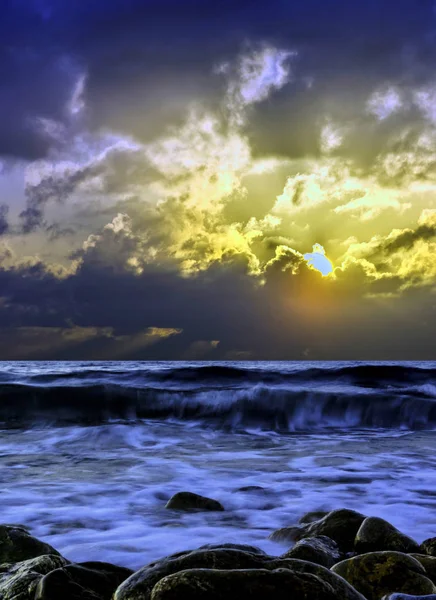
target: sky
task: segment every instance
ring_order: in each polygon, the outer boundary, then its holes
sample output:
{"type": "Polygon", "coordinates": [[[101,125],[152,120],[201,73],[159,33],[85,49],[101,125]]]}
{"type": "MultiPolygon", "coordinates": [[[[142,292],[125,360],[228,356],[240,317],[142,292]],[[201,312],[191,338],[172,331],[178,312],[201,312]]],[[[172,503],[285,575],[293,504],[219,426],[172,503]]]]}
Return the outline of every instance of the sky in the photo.
{"type": "Polygon", "coordinates": [[[293,0],[13,0],[0,1],[0,360],[435,360],[436,305],[436,3],[432,0],[293,0]]]}

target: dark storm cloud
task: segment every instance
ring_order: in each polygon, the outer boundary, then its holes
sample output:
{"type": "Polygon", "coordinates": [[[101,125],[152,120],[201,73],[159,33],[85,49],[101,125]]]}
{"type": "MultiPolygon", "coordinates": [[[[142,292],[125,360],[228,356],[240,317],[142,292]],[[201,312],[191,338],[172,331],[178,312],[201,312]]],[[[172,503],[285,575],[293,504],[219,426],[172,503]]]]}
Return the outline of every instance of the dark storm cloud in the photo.
{"type": "Polygon", "coordinates": [[[61,175],[50,175],[43,177],[37,185],[27,184],[25,190],[27,201],[25,210],[20,213],[21,227],[23,233],[29,233],[43,225],[44,212],[44,208],[46,204],[52,201],[61,203],[69,197],[82,182],[93,176],[98,174],[100,165],[87,165],[82,168],[79,167],[71,172],[67,172],[61,175]]]}
{"type": "Polygon", "coordinates": [[[0,207],[0,235],[7,233],[9,229],[9,225],[7,219],[8,214],[9,210],[9,206],[5,204],[1,204],[0,207]]]}
{"type": "Polygon", "coordinates": [[[49,241],[53,241],[68,236],[74,236],[75,230],[70,227],[63,227],[57,223],[52,224],[47,226],[45,230],[48,234],[49,241]]]}
{"type": "Polygon", "coordinates": [[[436,55],[434,4],[432,0],[412,0],[349,2],[344,0],[291,2],[279,0],[224,0],[218,3],[199,0],[89,0],[85,3],[74,0],[29,0],[8,3],[2,9],[0,24],[0,71],[3,75],[0,102],[3,117],[0,122],[0,154],[31,159],[45,156],[53,140],[32,124],[32,118],[41,117],[62,122],[69,117],[64,112],[80,70],[87,73],[85,98],[90,128],[111,126],[147,140],[159,134],[169,121],[181,121],[188,101],[202,99],[216,106],[224,85],[222,78],[210,76],[213,65],[232,58],[247,45],[265,41],[279,47],[298,49],[298,78],[294,87],[282,90],[274,101],[258,107],[249,128],[257,153],[280,152],[291,156],[317,153],[317,116],[321,108],[345,119],[361,114],[368,90],[386,79],[416,84],[426,80],[436,55]],[[314,85],[307,89],[311,77],[314,85]],[[289,135],[283,135],[289,124],[289,135]]]}
{"type": "MultiPolygon", "coordinates": [[[[57,134],[70,136],[72,95],[80,75],[86,74],[83,121],[78,124],[91,134],[117,130],[148,141],[172,123],[181,123],[191,99],[218,110],[228,81],[212,71],[214,66],[261,42],[298,52],[290,83],[253,107],[243,126],[255,155],[280,154],[294,158],[320,154],[320,118],[326,115],[352,126],[338,152],[368,168],[392,141],[394,151],[397,131],[412,124],[417,138],[425,122],[418,110],[392,115],[381,123],[366,113],[368,95],[387,81],[404,88],[432,81],[436,47],[434,2],[429,0],[302,1],[266,0],[86,0],[17,0],[0,6],[0,156],[29,160],[47,157],[56,161],[57,134]]],[[[44,222],[48,203],[61,203],[94,178],[100,177],[102,194],[132,193],[128,200],[118,201],[133,222],[123,219],[88,238],[82,248],[72,253],[71,273],[55,273],[37,259],[19,261],[6,245],[0,249],[0,258],[11,267],[0,269],[0,358],[166,358],[201,357],[202,351],[214,358],[296,359],[306,357],[335,359],[432,358],[434,342],[429,324],[435,320],[434,294],[419,279],[416,290],[406,290],[400,298],[370,299],[371,294],[397,295],[405,279],[392,273],[373,281],[364,263],[355,262],[329,281],[309,269],[299,253],[283,246],[294,243],[281,235],[260,238],[273,258],[260,278],[248,276],[249,266],[244,256],[228,253],[193,276],[183,276],[161,231],[161,212],[153,215],[135,200],[135,187],[166,176],[154,172],[134,150],[104,155],[86,147],[81,165],[70,160],[71,170],[41,169],[41,179],[26,186],[26,206],[20,216],[22,234],[44,227],[51,241],[70,234],[70,228],[44,222]],[[154,329],[181,331],[147,345],[154,329]],[[168,249],[165,259],[150,259],[147,250],[168,249]]],[[[435,229],[429,222],[406,231],[380,244],[386,255],[412,246],[416,240],[429,240],[435,229]]],[[[175,231],[184,221],[183,197],[166,200],[165,226],[175,231]]],[[[203,255],[213,229],[192,236],[183,247],[201,248],[203,255]]],[[[272,187],[269,183],[263,200],[249,210],[261,220],[272,187]]],[[[7,214],[0,211],[0,233],[7,233],[7,214]]],[[[81,207],[83,223],[94,210],[92,205],[81,207]]],[[[301,189],[297,190],[292,203],[301,206],[301,189]]],[[[331,231],[327,218],[319,229],[331,231]]],[[[284,182],[276,181],[277,193],[282,192],[284,182]]],[[[98,214],[114,213],[104,205],[98,214]]],[[[322,230],[316,240],[324,243],[322,230]]]]}
{"type": "Polygon", "coordinates": [[[82,252],[77,271],[61,278],[47,270],[42,263],[22,264],[8,270],[0,270],[0,320],[1,358],[63,358],[76,359],[109,358],[142,359],[178,359],[207,352],[207,356],[219,359],[238,355],[258,359],[302,359],[308,347],[313,359],[383,359],[388,352],[390,358],[431,358],[431,332],[427,325],[435,317],[436,305],[427,288],[407,291],[392,311],[392,299],[387,303],[362,297],[362,291],[393,292],[402,282],[389,280],[371,283],[362,271],[339,280],[323,280],[320,274],[308,268],[297,253],[285,249],[267,268],[263,285],[247,274],[248,265],[243,257],[230,257],[191,277],[181,277],[176,265],[160,268],[144,263],[142,273],[135,273],[129,268],[128,260],[139,241],[126,229],[107,229],[82,252]],[[406,323],[398,330],[397,316],[411,310],[414,316],[413,328],[406,323]],[[176,332],[149,345],[150,332],[160,329],[176,332]],[[359,318],[356,320],[355,303],[359,302],[359,318]]]}
{"type": "Polygon", "coordinates": [[[15,159],[35,160],[46,155],[52,143],[50,137],[36,125],[38,117],[60,121],[66,118],[66,106],[71,95],[78,68],[67,54],[64,42],[51,21],[47,21],[37,7],[39,3],[31,1],[6,1],[0,5],[0,109],[1,113],[0,126],[0,156],[15,159]]]}
{"type": "Polygon", "coordinates": [[[401,249],[411,249],[415,243],[420,240],[430,240],[436,236],[436,224],[427,224],[423,224],[418,226],[415,230],[409,229],[403,231],[392,240],[386,242],[383,246],[383,251],[389,254],[401,249]]]}

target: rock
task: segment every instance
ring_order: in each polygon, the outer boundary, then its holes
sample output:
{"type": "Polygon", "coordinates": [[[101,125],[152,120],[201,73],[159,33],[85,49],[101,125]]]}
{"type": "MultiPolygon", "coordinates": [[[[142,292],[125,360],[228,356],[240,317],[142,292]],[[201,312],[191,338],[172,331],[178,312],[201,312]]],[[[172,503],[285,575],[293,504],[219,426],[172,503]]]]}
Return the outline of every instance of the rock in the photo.
{"type": "Polygon", "coordinates": [[[22,561],[39,556],[46,555],[56,555],[60,556],[60,553],[51,546],[35,538],[28,533],[26,529],[19,526],[0,525],[0,563],[9,563],[22,561]]]}
{"type": "Polygon", "coordinates": [[[380,600],[436,600],[436,595],[432,594],[423,596],[418,596],[399,593],[393,593],[395,594],[390,594],[385,596],[380,600]]]}
{"type": "Polygon", "coordinates": [[[432,556],[436,556],[436,537],[432,537],[425,540],[421,543],[419,551],[420,553],[425,554],[432,556]]]}
{"type": "Polygon", "coordinates": [[[338,563],[331,568],[333,572],[341,576],[369,600],[378,600],[384,595],[396,592],[400,592],[421,595],[436,593],[436,587],[426,575],[424,567],[414,558],[406,554],[394,551],[381,551],[362,554],[338,563]]]}
{"type": "Polygon", "coordinates": [[[436,557],[430,556],[425,554],[411,553],[410,556],[411,556],[420,562],[420,563],[425,569],[427,575],[429,579],[431,579],[434,584],[436,584],[436,557]]]}
{"type": "Polygon", "coordinates": [[[30,529],[27,527],[21,524],[11,524],[7,523],[9,524],[1,524],[4,526],[22,530],[25,532],[30,533],[30,529]]]}
{"type": "Polygon", "coordinates": [[[261,491],[265,489],[261,486],[254,485],[250,485],[248,486],[244,486],[236,489],[235,491],[243,492],[256,491],[261,491]]]}
{"type": "Polygon", "coordinates": [[[110,600],[117,587],[132,574],[132,570],[105,563],[93,562],[78,564],[70,564],[52,571],[46,575],[39,581],[35,591],[34,600],[56,600],[60,599],[67,600],[85,599],[90,600],[110,600]]]}
{"type": "Polygon", "coordinates": [[[283,528],[275,531],[269,536],[271,540],[280,541],[287,540],[298,541],[305,538],[312,537],[316,537],[322,535],[328,537],[336,542],[340,551],[344,553],[354,550],[354,540],[357,532],[366,516],[353,510],[343,509],[339,509],[330,512],[321,519],[307,524],[296,527],[283,528]]]}
{"type": "Polygon", "coordinates": [[[376,517],[368,517],[362,523],[356,535],[354,546],[356,552],[360,554],[377,551],[394,551],[406,553],[419,552],[419,544],[411,538],[405,535],[388,522],[383,519],[376,517]]]}
{"type": "Polygon", "coordinates": [[[315,575],[336,589],[341,600],[365,600],[347,582],[324,567],[300,560],[275,558],[241,551],[233,549],[217,549],[215,550],[197,550],[175,558],[165,558],[142,568],[131,576],[120,585],[115,592],[112,600],[150,600],[152,591],[157,582],[166,577],[182,571],[195,569],[236,570],[254,570],[265,569],[269,571],[286,568],[299,573],[306,573],[315,575]]]}
{"type": "Polygon", "coordinates": [[[198,548],[199,550],[206,549],[231,549],[240,550],[245,552],[257,554],[270,557],[261,549],[255,546],[247,545],[243,544],[229,543],[224,543],[220,544],[207,544],[203,545],[198,548]]]}
{"type": "Polygon", "coordinates": [[[268,536],[267,538],[277,542],[292,541],[297,541],[303,539],[305,531],[304,527],[296,526],[291,526],[278,529],[268,536]]]}
{"type": "Polygon", "coordinates": [[[265,569],[233,570],[193,569],[182,571],[162,578],[153,588],[150,600],[183,600],[187,598],[191,600],[239,600],[244,597],[253,600],[263,600],[271,594],[275,600],[287,600],[291,598],[297,600],[338,600],[334,589],[326,582],[311,574],[301,573],[296,573],[287,569],[277,569],[270,571],[265,569]]]}
{"type": "Polygon", "coordinates": [[[223,511],[224,507],[217,501],[191,492],[178,492],[170,498],[165,507],[166,508],[181,510],[193,510],[197,509],[213,511],[223,511]]]}
{"type": "Polygon", "coordinates": [[[114,595],[114,600],[124,600],[136,598],[143,600],[148,600],[155,584],[162,578],[177,572],[188,569],[251,569],[264,568],[267,563],[274,566],[270,568],[278,568],[282,566],[280,559],[271,559],[267,556],[259,555],[234,549],[216,548],[218,549],[202,549],[180,553],[171,557],[166,557],[156,562],[150,564],[137,571],[118,587],[114,595]]]}
{"type": "Polygon", "coordinates": [[[258,548],[253,546],[241,544],[225,543],[220,544],[206,544],[194,549],[185,550],[166,556],[145,566],[148,568],[153,567],[158,564],[162,564],[168,560],[178,558],[202,550],[218,550],[229,549],[238,550],[246,553],[258,555],[271,559],[275,558],[268,555],[265,552],[258,548]]]}
{"type": "Polygon", "coordinates": [[[90,569],[103,572],[103,573],[108,574],[115,578],[119,578],[120,582],[124,580],[135,572],[131,569],[124,567],[105,562],[97,561],[87,561],[85,562],[75,563],[78,565],[90,569]]]}
{"type": "Polygon", "coordinates": [[[315,575],[330,584],[335,589],[338,600],[366,600],[362,594],[361,594],[344,579],[330,570],[322,566],[306,561],[295,559],[286,559],[286,567],[296,572],[303,573],[309,573],[315,575]]]}
{"type": "Polygon", "coordinates": [[[321,519],[327,515],[329,511],[312,511],[307,513],[306,513],[299,519],[298,523],[301,524],[307,524],[321,519]]]}
{"type": "Polygon", "coordinates": [[[58,555],[45,555],[14,563],[5,563],[0,566],[0,598],[3,600],[33,600],[36,588],[39,581],[45,574],[51,571],[67,564],[70,562],[58,555]]]}
{"type": "Polygon", "coordinates": [[[281,556],[280,558],[293,558],[308,561],[329,568],[342,559],[336,542],[325,536],[318,536],[316,537],[306,538],[297,542],[293,548],[281,556]]]}

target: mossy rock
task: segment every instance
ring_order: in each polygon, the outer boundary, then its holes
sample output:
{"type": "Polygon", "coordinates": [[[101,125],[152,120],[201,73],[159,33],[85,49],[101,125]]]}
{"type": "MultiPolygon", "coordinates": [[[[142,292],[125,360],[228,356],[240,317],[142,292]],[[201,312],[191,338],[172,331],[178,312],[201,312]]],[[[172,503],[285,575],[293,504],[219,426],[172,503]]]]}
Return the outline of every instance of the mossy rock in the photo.
{"type": "Polygon", "coordinates": [[[39,556],[46,555],[56,555],[60,556],[60,553],[48,544],[43,542],[32,536],[25,529],[20,526],[8,525],[0,525],[0,563],[9,563],[22,561],[39,556]]]}
{"type": "Polygon", "coordinates": [[[366,600],[362,594],[360,593],[341,576],[322,566],[310,562],[297,559],[286,559],[286,567],[293,571],[301,573],[309,573],[315,575],[330,584],[336,591],[338,600],[366,600]]]}
{"type": "Polygon", "coordinates": [[[432,537],[425,540],[421,543],[419,550],[420,553],[425,554],[432,556],[436,556],[436,537],[432,537]]]}
{"type": "Polygon", "coordinates": [[[287,540],[296,541],[310,537],[325,536],[333,540],[337,543],[340,552],[345,553],[354,550],[354,540],[357,532],[366,517],[362,514],[353,510],[345,509],[339,509],[330,512],[322,518],[307,524],[294,527],[282,528],[273,532],[269,538],[275,541],[283,541],[287,540]]]}
{"type": "Polygon", "coordinates": [[[356,535],[354,546],[355,551],[360,554],[377,551],[394,551],[406,553],[419,552],[419,544],[411,538],[402,533],[387,521],[377,517],[368,517],[362,523],[356,535]]]}
{"type": "Polygon", "coordinates": [[[137,571],[119,586],[114,595],[114,600],[125,600],[129,599],[148,600],[155,584],[164,577],[180,571],[192,568],[219,568],[223,569],[236,568],[260,568],[264,563],[265,559],[255,554],[233,549],[199,549],[195,550],[179,552],[149,564],[137,571]]]}
{"type": "Polygon", "coordinates": [[[436,586],[436,557],[431,556],[423,554],[415,553],[411,553],[410,556],[411,556],[420,562],[420,563],[425,569],[428,578],[432,580],[432,581],[436,586]]]}
{"type": "Polygon", "coordinates": [[[187,510],[185,511],[195,510],[224,511],[224,507],[217,501],[194,493],[182,491],[174,494],[166,504],[165,508],[179,510],[187,510]]]}
{"type": "Polygon", "coordinates": [[[283,558],[293,558],[308,561],[329,568],[338,562],[342,559],[341,553],[340,553],[336,542],[325,536],[319,536],[302,539],[294,547],[280,557],[283,558]]]}
{"type": "Polygon", "coordinates": [[[70,562],[58,555],[45,555],[14,563],[5,563],[0,566],[0,598],[3,600],[33,600],[38,583],[43,576],[51,571],[67,564],[70,562]]]}
{"type": "Polygon", "coordinates": [[[151,596],[151,600],[205,600],[239,600],[246,597],[252,600],[264,600],[270,595],[276,600],[287,600],[291,598],[295,600],[338,600],[334,589],[326,582],[314,575],[303,573],[296,573],[287,569],[276,569],[271,571],[266,569],[232,570],[193,569],[183,571],[164,577],[154,586],[151,596]]]}
{"type": "Polygon", "coordinates": [[[174,558],[166,558],[146,566],[135,573],[120,585],[115,592],[113,600],[150,600],[152,591],[157,582],[170,575],[183,571],[194,569],[236,570],[254,570],[265,569],[269,571],[277,569],[288,569],[295,572],[315,575],[325,581],[337,591],[337,597],[343,600],[366,600],[343,579],[324,567],[303,560],[274,558],[231,549],[217,549],[215,550],[199,550],[174,558]]]}
{"type": "Polygon", "coordinates": [[[219,548],[215,549],[200,549],[189,552],[182,552],[162,559],[145,566],[136,572],[122,583],[117,589],[114,595],[114,600],[148,600],[155,584],[162,578],[186,569],[256,569],[265,568],[270,569],[283,567],[287,561],[263,555],[230,548],[219,548]]]}
{"type": "Polygon", "coordinates": [[[368,600],[379,600],[383,595],[398,592],[420,595],[436,593],[436,588],[432,582],[426,575],[424,567],[413,557],[403,553],[392,551],[382,551],[363,554],[340,562],[333,566],[331,570],[345,579],[357,590],[363,594],[368,600]]]}
{"type": "Polygon", "coordinates": [[[35,593],[34,600],[57,600],[61,598],[65,600],[74,600],[78,599],[91,600],[110,600],[117,587],[132,574],[132,570],[116,566],[109,563],[88,562],[80,564],[70,564],[52,571],[43,577],[38,583],[35,593]]]}

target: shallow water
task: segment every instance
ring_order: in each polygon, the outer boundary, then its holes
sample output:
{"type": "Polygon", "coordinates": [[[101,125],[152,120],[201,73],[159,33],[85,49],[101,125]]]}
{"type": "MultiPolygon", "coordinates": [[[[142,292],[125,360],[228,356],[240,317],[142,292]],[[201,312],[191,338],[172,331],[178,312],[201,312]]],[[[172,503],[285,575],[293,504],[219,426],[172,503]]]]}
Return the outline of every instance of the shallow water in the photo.
{"type": "Polygon", "coordinates": [[[25,524],[35,536],[51,544],[71,561],[101,560],[136,569],[160,557],[207,543],[230,542],[253,544],[274,555],[283,553],[291,544],[279,544],[266,539],[274,529],[294,524],[307,511],[346,507],[386,519],[419,542],[436,534],[436,472],[434,468],[436,440],[434,431],[404,431],[388,429],[335,429],[327,431],[280,434],[273,431],[229,432],[205,429],[195,424],[149,421],[142,423],[114,423],[95,426],[43,427],[28,429],[1,430],[0,438],[2,522],[25,524]],[[190,514],[164,509],[165,504],[172,494],[183,489],[219,499],[226,511],[190,514]],[[261,490],[237,491],[242,486],[263,486],[261,490]]]}

